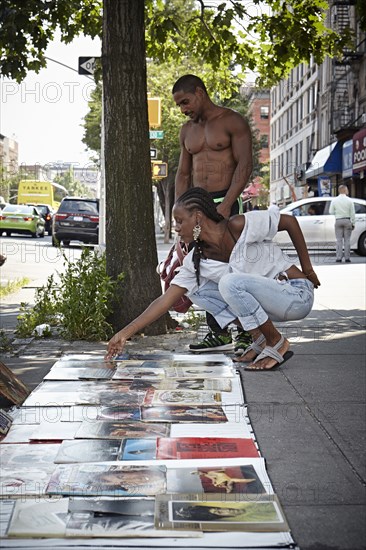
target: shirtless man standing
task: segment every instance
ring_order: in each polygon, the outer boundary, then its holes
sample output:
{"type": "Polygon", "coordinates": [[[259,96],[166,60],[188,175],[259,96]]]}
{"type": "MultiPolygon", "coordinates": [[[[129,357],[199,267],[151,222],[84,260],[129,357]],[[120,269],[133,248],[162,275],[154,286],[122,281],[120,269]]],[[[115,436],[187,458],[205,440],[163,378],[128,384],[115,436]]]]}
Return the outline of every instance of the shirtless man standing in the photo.
{"type": "MultiPolygon", "coordinates": [[[[237,111],[214,104],[209,97],[205,86],[201,79],[193,75],[184,75],[175,82],[172,92],[174,101],[181,110],[190,120],[181,127],[180,138],[181,153],[175,181],[175,193],[176,199],[192,186],[202,187],[210,193],[217,204],[217,211],[226,218],[241,212],[241,194],[247,184],[252,171],[252,134],[248,123],[237,111]]],[[[222,329],[211,315],[207,313],[207,324],[211,330],[199,344],[190,344],[190,350],[196,352],[227,350],[232,348],[232,339],[227,329],[222,329]]],[[[235,351],[240,353],[250,344],[251,340],[247,332],[239,332],[235,342],[235,351]]]]}

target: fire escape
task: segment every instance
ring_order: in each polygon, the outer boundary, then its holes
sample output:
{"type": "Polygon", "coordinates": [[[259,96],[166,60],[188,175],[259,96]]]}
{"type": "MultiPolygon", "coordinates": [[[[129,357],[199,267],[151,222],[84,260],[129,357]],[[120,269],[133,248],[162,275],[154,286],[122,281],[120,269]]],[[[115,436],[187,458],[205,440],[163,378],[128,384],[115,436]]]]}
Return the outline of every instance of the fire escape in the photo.
{"type": "MultiPolygon", "coordinates": [[[[355,41],[354,47],[343,50],[343,57],[340,59],[332,59],[332,81],[330,85],[330,128],[331,134],[339,139],[346,139],[352,135],[358,125],[357,101],[355,97],[357,88],[357,80],[355,79],[357,64],[363,54],[361,50],[362,43],[357,45],[355,41]]],[[[331,12],[332,20],[332,27],[341,35],[349,29],[355,28],[352,24],[352,17],[354,17],[354,10],[355,0],[335,0],[332,4],[331,12]]]]}

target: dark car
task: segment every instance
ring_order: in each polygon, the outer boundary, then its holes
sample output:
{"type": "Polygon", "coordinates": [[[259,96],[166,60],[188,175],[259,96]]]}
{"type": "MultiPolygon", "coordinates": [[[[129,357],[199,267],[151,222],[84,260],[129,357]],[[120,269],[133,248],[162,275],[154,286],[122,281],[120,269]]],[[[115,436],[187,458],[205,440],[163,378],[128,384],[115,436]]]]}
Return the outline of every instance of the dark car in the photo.
{"type": "Polygon", "coordinates": [[[52,242],[53,246],[57,246],[62,243],[63,245],[68,246],[72,240],[80,241],[86,244],[98,244],[99,212],[99,199],[72,197],[65,197],[62,201],[58,210],[53,217],[52,230],[52,242]]]}
{"type": "Polygon", "coordinates": [[[52,235],[52,219],[55,212],[53,208],[50,205],[46,204],[34,204],[28,203],[32,206],[36,206],[37,210],[41,213],[42,216],[45,221],[45,231],[47,231],[48,235],[52,235]]]}

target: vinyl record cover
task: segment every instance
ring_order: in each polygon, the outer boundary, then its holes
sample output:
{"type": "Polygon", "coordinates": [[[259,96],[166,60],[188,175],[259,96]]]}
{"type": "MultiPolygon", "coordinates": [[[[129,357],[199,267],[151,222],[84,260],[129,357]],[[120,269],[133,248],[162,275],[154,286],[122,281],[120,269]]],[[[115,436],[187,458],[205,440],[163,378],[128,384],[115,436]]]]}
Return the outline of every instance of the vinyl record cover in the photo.
{"type": "Polygon", "coordinates": [[[276,495],[241,495],[240,499],[235,495],[227,495],[224,500],[221,494],[211,494],[207,500],[202,498],[202,494],[188,494],[184,495],[170,494],[156,495],[155,526],[160,529],[187,529],[192,530],[196,528],[205,531],[225,531],[276,532],[289,531],[288,526],[276,495]]]}
{"type": "Polygon", "coordinates": [[[145,395],[138,393],[132,393],[130,390],[125,393],[109,390],[105,391],[82,392],[74,391],[54,392],[33,392],[24,402],[23,407],[51,407],[62,407],[76,405],[93,405],[138,406],[142,404],[145,395]]]}
{"type": "Polygon", "coordinates": [[[114,369],[92,368],[83,368],[63,367],[65,368],[57,367],[53,367],[49,372],[44,378],[44,380],[56,380],[60,381],[81,380],[95,380],[93,379],[102,380],[107,380],[111,379],[114,371],[114,369]]]}
{"type": "Polygon", "coordinates": [[[102,391],[111,391],[123,393],[129,389],[129,385],[128,382],[107,380],[100,381],[94,380],[74,380],[76,381],[68,380],[47,380],[39,385],[31,394],[50,393],[68,393],[72,392],[87,393],[98,393],[102,391]]]}
{"type": "Polygon", "coordinates": [[[55,363],[51,368],[95,368],[112,369],[116,368],[116,361],[104,361],[103,356],[95,356],[79,354],[74,354],[72,355],[64,356],[55,363]]]}
{"type": "Polygon", "coordinates": [[[143,406],[168,405],[191,405],[204,406],[221,405],[221,396],[220,392],[200,390],[147,390],[143,404],[143,406]]]}
{"type": "Polygon", "coordinates": [[[249,438],[223,438],[198,437],[194,438],[158,438],[157,443],[157,459],[197,459],[202,458],[206,459],[217,458],[258,457],[260,456],[253,439],[249,438]]]}
{"type": "Polygon", "coordinates": [[[66,533],[66,523],[68,516],[68,498],[60,498],[54,499],[42,497],[42,500],[38,499],[29,499],[16,502],[15,507],[7,534],[10,537],[27,537],[34,538],[49,537],[53,538],[60,537],[64,537],[66,533]]]}
{"type": "Polygon", "coordinates": [[[107,463],[91,463],[89,464],[75,464],[61,465],[57,466],[46,489],[46,493],[54,495],[56,494],[80,496],[152,496],[165,492],[166,486],[166,468],[163,466],[134,466],[118,465],[107,463]]]}
{"type": "Polygon", "coordinates": [[[21,466],[17,465],[16,467],[2,468],[0,472],[0,498],[21,498],[29,496],[40,496],[45,494],[45,491],[50,478],[56,466],[52,464],[43,463],[43,464],[28,466],[21,466]]]}
{"type": "Polygon", "coordinates": [[[154,527],[154,517],[111,515],[113,516],[104,515],[96,515],[91,512],[80,512],[71,514],[68,520],[66,530],[66,537],[97,537],[132,538],[143,537],[147,538],[178,537],[196,537],[202,534],[199,532],[181,531],[159,530],[154,527]]]}
{"type": "Polygon", "coordinates": [[[147,368],[142,366],[133,368],[129,367],[118,367],[113,375],[113,380],[131,380],[135,379],[152,380],[160,379],[164,377],[164,369],[160,368],[147,368]]]}
{"type": "Polygon", "coordinates": [[[65,441],[62,443],[54,460],[54,464],[82,463],[93,462],[105,462],[118,460],[121,444],[121,440],[83,440],[77,439],[79,440],[65,441]]]}
{"type": "Polygon", "coordinates": [[[222,366],[199,366],[196,364],[191,365],[174,366],[164,369],[166,378],[190,378],[188,379],[197,378],[202,379],[213,378],[218,379],[233,378],[235,375],[235,373],[231,366],[226,365],[222,366]]]}
{"type": "MultiPolygon", "coordinates": [[[[141,417],[144,422],[156,422],[189,423],[218,423],[229,422],[222,407],[216,406],[209,406],[203,407],[183,405],[181,406],[157,406],[141,407],[141,417]]],[[[218,431],[216,427],[214,431],[218,431]]]]}
{"type": "Polygon", "coordinates": [[[239,465],[222,466],[218,463],[205,467],[192,467],[188,468],[180,467],[179,468],[169,467],[167,471],[167,491],[171,493],[183,493],[188,491],[191,493],[197,493],[201,492],[208,493],[237,494],[263,494],[267,492],[253,466],[254,465],[239,465]]]}
{"type": "Polygon", "coordinates": [[[83,422],[75,436],[78,439],[113,439],[133,437],[152,438],[169,435],[169,425],[161,423],[159,424],[136,422],[122,422],[96,421],[93,423],[87,422],[83,422]]]}
{"type": "Polygon", "coordinates": [[[126,439],[122,441],[121,451],[119,455],[119,460],[152,460],[156,458],[156,439],[147,439],[138,438],[134,439],[126,439]]]}
{"type": "Polygon", "coordinates": [[[131,381],[130,389],[134,391],[146,391],[151,388],[156,390],[179,389],[198,390],[231,391],[232,387],[231,379],[226,379],[222,380],[218,379],[194,379],[184,378],[176,379],[172,378],[168,379],[164,378],[159,380],[160,379],[153,380],[143,379],[137,380],[135,379],[131,381]]]}
{"type": "Polygon", "coordinates": [[[23,467],[27,468],[35,465],[46,464],[53,464],[61,444],[60,443],[50,444],[45,443],[43,444],[12,444],[2,445],[0,450],[1,462],[1,468],[15,469],[18,467],[23,467]]]}
{"type": "Polygon", "coordinates": [[[60,422],[50,423],[44,422],[37,426],[33,426],[33,430],[30,437],[30,441],[51,441],[49,440],[60,441],[74,439],[75,434],[80,427],[82,422],[60,422]]]}
{"type": "Polygon", "coordinates": [[[133,420],[137,421],[141,419],[141,412],[139,407],[131,408],[133,407],[119,406],[113,406],[109,407],[105,406],[98,407],[98,412],[96,418],[99,420],[127,421],[133,420]]]}

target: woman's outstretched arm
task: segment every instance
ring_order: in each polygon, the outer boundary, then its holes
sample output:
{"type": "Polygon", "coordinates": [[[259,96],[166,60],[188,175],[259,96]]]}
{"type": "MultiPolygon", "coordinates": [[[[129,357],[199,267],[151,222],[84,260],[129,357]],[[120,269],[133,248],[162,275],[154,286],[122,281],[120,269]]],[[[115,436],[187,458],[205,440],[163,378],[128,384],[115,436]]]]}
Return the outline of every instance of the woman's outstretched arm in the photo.
{"type": "Polygon", "coordinates": [[[286,214],[281,214],[278,227],[278,231],[286,230],[288,233],[297,252],[303,272],[309,280],[313,283],[315,288],[321,285],[316,274],[313,269],[305,240],[303,234],[296,217],[286,214]]]}
{"type": "Polygon", "coordinates": [[[173,284],[172,284],[164,294],[156,299],[146,308],[144,312],[125,327],[115,334],[111,339],[108,344],[107,352],[105,358],[110,359],[122,352],[128,339],[130,338],[139,331],[159,318],[164,314],[186,293],[186,289],[173,284]]]}

